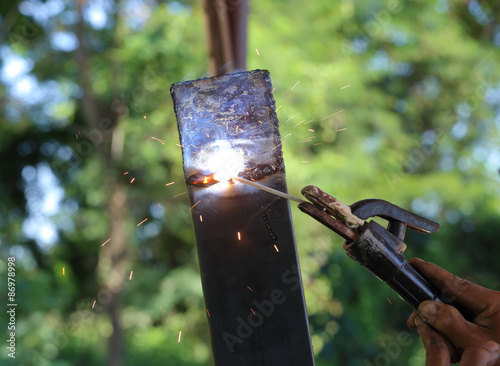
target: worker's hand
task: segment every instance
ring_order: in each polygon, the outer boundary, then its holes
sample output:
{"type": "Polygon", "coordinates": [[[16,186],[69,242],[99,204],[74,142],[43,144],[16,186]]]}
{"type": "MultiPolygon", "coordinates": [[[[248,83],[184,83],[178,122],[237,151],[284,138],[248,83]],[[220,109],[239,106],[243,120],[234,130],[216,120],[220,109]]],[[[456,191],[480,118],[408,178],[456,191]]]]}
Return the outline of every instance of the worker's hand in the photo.
{"type": "MultiPolygon", "coordinates": [[[[444,339],[441,335],[418,316],[414,318],[416,327],[423,342],[426,352],[426,366],[448,366],[451,364],[449,348],[444,339]]],[[[487,341],[480,346],[472,346],[465,349],[460,361],[460,366],[491,366],[496,365],[500,358],[500,345],[492,341],[487,341]]]]}
{"type": "Polygon", "coordinates": [[[466,320],[458,310],[453,306],[434,301],[424,301],[419,305],[418,312],[414,312],[408,320],[408,326],[413,329],[418,329],[427,351],[427,366],[443,366],[458,361],[462,352],[460,365],[474,365],[478,366],[487,365],[495,365],[500,366],[500,350],[498,345],[500,341],[500,292],[495,291],[479,286],[455,276],[434,264],[413,258],[409,263],[419,272],[437,289],[441,292],[441,296],[451,301],[459,307],[467,310],[470,314],[470,321],[466,320]]]}

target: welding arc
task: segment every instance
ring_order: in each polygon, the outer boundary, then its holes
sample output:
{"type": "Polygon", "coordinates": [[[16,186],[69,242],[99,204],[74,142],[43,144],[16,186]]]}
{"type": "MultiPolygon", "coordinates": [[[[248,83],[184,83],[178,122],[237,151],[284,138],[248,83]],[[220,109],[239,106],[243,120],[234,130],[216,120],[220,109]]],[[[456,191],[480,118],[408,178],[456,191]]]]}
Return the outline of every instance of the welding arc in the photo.
{"type": "Polygon", "coordinates": [[[231,179],[239,182],[245,184],[249,185],[267,192],[281,197],[290,200],[300,203],[307,202],[307,201],[298,198],[283,192],[277,190],[258,183],[239,177],[231,177],[231,179]]]}

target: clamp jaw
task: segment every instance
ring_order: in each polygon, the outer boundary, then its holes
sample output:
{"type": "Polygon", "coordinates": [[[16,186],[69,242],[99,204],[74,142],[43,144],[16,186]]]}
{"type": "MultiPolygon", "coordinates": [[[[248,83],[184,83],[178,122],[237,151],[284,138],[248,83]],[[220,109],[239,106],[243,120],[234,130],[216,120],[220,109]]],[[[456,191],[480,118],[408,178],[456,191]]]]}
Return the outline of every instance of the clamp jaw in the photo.
{"type": "Polygon", "coordinates": [[[439,224],[414,214],[386,201],[377,199],[369,199],[360,201],[348,206],[314,186],[307,186],[302,189],[302,193],[312,204],[308,202],[299,203],[299,209],[312,217],[346,239],[343,247],[349,257],[355,260],[392,288],[416,310],[422,301],[429,300],[443,301],[449,303],[434,287],[413,268],[403,255],[406,245],[403,241],[407,228],[424,233],[438,232],[439,224]],[[387,229],[372,220],[368,222],[364,220],[376,216],[388,220],[387,229]]]}

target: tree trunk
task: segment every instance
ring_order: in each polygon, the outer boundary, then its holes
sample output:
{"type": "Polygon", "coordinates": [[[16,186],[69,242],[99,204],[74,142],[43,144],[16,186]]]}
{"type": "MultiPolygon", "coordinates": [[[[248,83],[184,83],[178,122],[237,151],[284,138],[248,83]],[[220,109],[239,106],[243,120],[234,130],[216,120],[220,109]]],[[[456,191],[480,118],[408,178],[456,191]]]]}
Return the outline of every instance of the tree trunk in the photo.
{"type": "MultiPolygon", "coordinates": [[[[108,341],[108,366],[121,366],[123,362],[124,347],[122,329],[120,321],[121,299],[121,293],[128,266],[126,229],[126,211],[127,199],[125,185],[118,180],[116,172],[116,162],[121,159],[123,147],[123,133],[118,124],[118,116],[114,115],[112,120],[114,128],[111,134],[107,134],[101,143],[95,146],[95,151],[99,156],[99,160],[104,163],[104,171],[102,175],[102,185],[108,188],[109,196],[106,210],[109,221],[109,234],[110,242],[103,247],[100,252],[97,270],[97,276],[100,282],[101,294],[105,294],[101,298],[102,305],[106,305],[113,328],[113,332],[108,341]]],[[[89,72],[89,53],[86,47],[82,8],[85,0],[78,0],[77,8],[80,14],[80,21],[76,26],[76,34],[80,45],[76,51],[76,59],[79,69],[79,83],[83,90],[83,95],[80,103],[86,127],[90,129],[99,129],[99,121],[103,118],[102,111],[111,111],[112,109],[110,105],[103,108],[93,94],[89,72]]]]}

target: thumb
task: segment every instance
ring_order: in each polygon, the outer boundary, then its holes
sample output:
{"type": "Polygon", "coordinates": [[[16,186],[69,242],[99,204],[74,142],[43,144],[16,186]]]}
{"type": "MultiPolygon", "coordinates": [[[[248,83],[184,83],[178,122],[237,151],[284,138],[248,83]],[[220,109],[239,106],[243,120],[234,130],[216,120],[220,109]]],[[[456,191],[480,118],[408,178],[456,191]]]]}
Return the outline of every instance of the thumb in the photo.
{"type": "Polygon", "coordinates": [[[448,339],[455,345],[461,348],[465,348],[473,344],[481,344],[488,339],[484,332],[483,328],[466,320],[457,309],[450,305],[435,301],[424,301],[419,305],[418,312],[419,316],[426,321],[448,339]]]}

